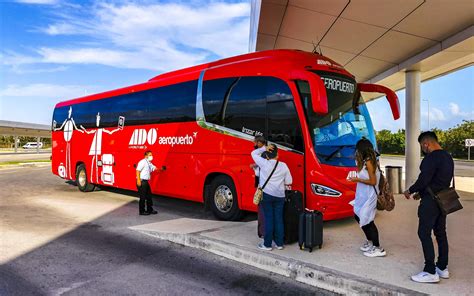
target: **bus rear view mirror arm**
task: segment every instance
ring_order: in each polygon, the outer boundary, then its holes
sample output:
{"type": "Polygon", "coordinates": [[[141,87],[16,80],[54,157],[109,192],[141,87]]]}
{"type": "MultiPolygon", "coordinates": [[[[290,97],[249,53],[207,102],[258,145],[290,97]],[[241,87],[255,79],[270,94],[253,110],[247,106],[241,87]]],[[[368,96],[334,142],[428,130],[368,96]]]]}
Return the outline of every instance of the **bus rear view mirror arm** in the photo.
{"type": "Polygon", "coordinates": [[[385,94],[391,108],[394,120],[396,120],[400,118],[400,107],[398,98],[394,91],[386,87],[381,85],[373,84],[358,83],[358,88],[360,92],[380,93],[385,94]]]}
{"type": "Polygon", "coordinates": [[[321,78],[321,77],[314,73],[308,71],[302,70],[295,70],[290,73],[290,80],[303,80],[308,82],[310,88],[312,105],[313,111],[317,114],[323,115],[328,113],[328,105],[326,89],[324,83],[321,78]]]}

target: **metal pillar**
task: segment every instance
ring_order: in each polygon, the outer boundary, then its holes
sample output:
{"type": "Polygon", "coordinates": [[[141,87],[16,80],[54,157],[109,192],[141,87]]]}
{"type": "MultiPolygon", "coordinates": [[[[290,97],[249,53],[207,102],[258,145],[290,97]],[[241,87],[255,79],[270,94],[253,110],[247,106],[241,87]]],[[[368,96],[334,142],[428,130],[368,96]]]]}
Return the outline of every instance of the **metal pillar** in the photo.
{"type": "Polygon", "coordinates": [[[405,152],[406,159],[405,164],[406,177],[405,180],[405,187],[407,188],[415,182],[419,174],[420,154],[420,147],[417,139],[420,133],[420,89],[421,77],[419,71],[407,71],[405,75],[406,85],[406,129],[405,152]]]}
{"type": "Polygon", "coordinates": [[[14,152],[17,153],[18,147],[18,136],[16,135],[14,135],[14,152]]]}
{"type": "Polygon", "coordinates": [[[39,154],[39,152],[40,146],[39,148],[40,141],[40,137],[37,137],[37,146],[36,151],[37,149],[37,154],[39,154]]]}

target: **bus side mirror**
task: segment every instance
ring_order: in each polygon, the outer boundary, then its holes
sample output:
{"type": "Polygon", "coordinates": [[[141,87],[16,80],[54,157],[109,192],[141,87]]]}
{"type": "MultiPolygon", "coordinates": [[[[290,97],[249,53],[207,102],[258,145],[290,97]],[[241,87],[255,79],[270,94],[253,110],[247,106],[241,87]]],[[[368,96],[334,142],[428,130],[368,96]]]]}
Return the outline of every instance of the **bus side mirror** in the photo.
{"type": "Polygon", "coordinates": [[[290,80],[303,80],[308,82],[310,88],[312,105],[313,110],[316,114],[323,115],[328,113],[328,105],[326,89],[323,81],[320,76],[314,73],[308,71],[300,70],[295,70],[290,73],[290,80]]]}
{"type": "Polygon", "coordinates": [[[398,98],[394,91],[386,87],[381,85],[373,84],[358,83],[358,88],[360,92],[369,92],[373,93],[373,92],[385,94],[386,97],[390,105],[392,112],[392,113],[394,120],[396,120],[400,118],[400,107],[398,98]]]}

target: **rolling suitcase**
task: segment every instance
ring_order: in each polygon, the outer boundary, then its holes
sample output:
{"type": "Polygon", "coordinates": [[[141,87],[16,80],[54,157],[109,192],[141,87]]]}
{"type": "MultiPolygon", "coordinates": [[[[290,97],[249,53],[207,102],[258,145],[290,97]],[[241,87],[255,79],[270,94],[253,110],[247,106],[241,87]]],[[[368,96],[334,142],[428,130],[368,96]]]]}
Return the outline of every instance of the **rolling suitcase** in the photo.
{"type": "Polygon", "coordinates": [[[290,244],[298,241],[298,220],[300,215],[303,211],[303,197],[300,191],[293,190],[286,190],[285,194],[284,213],[284,244],[290,244]]]}
{"type": "Polygon", "coordinates": [[[322,247],[323,239],[323,216],[321,212],[317,211],[310,211],[306,210],[300,214],[299,219],[298,241],[301,250],[308,249],[312,253],[313,248],[317,246],[322,247]]]}

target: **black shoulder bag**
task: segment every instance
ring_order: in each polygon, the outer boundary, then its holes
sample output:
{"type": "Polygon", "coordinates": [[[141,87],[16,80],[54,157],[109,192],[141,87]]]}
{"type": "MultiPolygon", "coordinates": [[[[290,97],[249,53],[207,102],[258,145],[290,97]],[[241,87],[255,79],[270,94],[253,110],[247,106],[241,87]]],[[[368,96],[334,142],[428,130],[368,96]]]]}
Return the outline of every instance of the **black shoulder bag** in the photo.
{"type": "Polygon", "coordinates": [[[455,188],[454,171],[453,173],[453,187],[448,188],[440,191],[435,194],[429,186],[428,186],[427,190],[430,195],[434,198],[438,205],[443,215],[447,215],[462,209],[464,209],[459,200],[459,196],[456,191],[455,188]]]}

